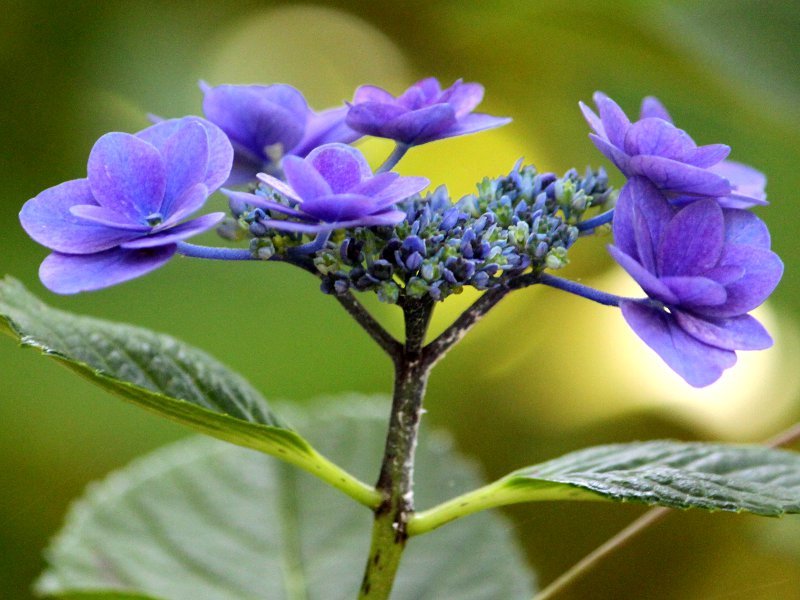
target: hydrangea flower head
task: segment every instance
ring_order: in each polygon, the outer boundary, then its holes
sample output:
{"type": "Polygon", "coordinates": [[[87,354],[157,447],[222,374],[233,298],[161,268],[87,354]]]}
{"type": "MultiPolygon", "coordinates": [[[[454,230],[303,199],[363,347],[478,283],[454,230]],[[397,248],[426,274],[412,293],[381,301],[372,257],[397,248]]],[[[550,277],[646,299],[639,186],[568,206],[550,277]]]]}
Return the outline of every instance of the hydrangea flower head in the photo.
{"type": "Polygon", "coordinates": [[[484,88],[480,84],[457,81],[449,88],[442,90],[437,78],[428,78],[415,83],[400,96],[395,97],[382,88],[366,85],[357,89],[346,122],[351,128],[364,134],[391,139],[408,146],[418,145],[440,139],[472,133],[505,125],[512,119],[471,112],[482,102],[484,88]]]}
{"type": "Polygon", "coordinates": [[[302,93],[293,87],[285,84],[261,85],[224,85],[213,87],[201,82],[201,88],[204,93],[203,110],[206,118],[222,129],[232,142],[235,152],[234,166],[228,184],[235,185],[254,181],[257,173],[264,170],[275,171],[275,166],[283,155],[305,156],[317,146],[333,142],[350,143],[361,136],[345,125],[346,105],[318,113],[310,109],[302,93]]]}
{"type": "Polygon", "coordinates": [[[650,181],[642,177],[634,177],[628,182],[620,195],[613,224],[615,246],[608,247],[612,256],[637,282],[653,302],[646,304],[624,299],[620,304],[624,318],[637,334],[674,370],[693,386],[700,387],[716,381],[736,360],[735,350],[763,350],[773,344],[771,338],[758,321],[747,313],[763,303],[781,279],[783,268],[781,260],[771,251],[769,234],[764,223],[749,211],[722,208],[714,199],[699,200],[681,208],[673,206],[650,181]]]}
{"type": "Polygon", "coordinates": [[[716,198],[722,207],[743,208],[766,203],[763,191],[764,178],[760,173],[749,167],[725,160],[731,149],[723,144],[698,146],[686,132],[674,126],[670,115],[657,99],[650,97],[644,99],[639,120],[632,123],[618,105],[604,94],[598,92],[593,96],[600,116],[581,102],[581,108],[587,121],[594,131],[590,137],[599,150],[628,178],[639,176],[647,178],[675,204],[681,204],[704,198],[716,198]]]}
{"type": "Polygon", "coordinates": [[[158,123],[134,135],[116,132],[104,135],[95,144],[88,159],[87,178],[68,181],[48,189],[26,203],[20,213],[21,225],[34,240],[54,251],[43,261],[39,272],[42,282],[54,292],[66,294],[98,289],[135,278],[162,266],[176,253],[177,242],[212,228],[224,217],[224,213],[212,213],[183,223],[179,222],[200,208],[210,194],[228,178],[234,152],[225,134],[217,127],[201,118],[187,117],[158,123]]]}
{"type": "Polygon", "coordinates": [[[258,195],[225,191],[234,202],[242,202],[263,210],[280,213],[290,219],[267,218],[260,221],[263,226],[280,230],[310,234],[352,227],[397,224],[405,218],[405,213],[395,208],[397,203],[419,192],[430,183],[425,177],[402,177],[393,171],[374,175],[363,155],[356,148],[340,143],[322,145],[311,151],[307,157],[287,156],[283,162],[286,183],[268,174],[259,174],[259,179],[286,199],[292,207],[258,195]]]}

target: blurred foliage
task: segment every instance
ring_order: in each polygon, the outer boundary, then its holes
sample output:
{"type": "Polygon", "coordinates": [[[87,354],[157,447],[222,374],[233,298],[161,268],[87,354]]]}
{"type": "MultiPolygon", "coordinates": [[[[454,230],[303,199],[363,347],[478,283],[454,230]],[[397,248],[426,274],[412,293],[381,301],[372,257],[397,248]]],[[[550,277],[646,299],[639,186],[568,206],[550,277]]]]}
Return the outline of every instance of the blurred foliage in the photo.
{"type": "MultiPolygon", "coordinates": [[[[213,83],[282,81],[300,86],[316,109],[348,99],[357,84],[371,82],[398,91],[424,75],[483,82],[488,92],[482,110],[515,118],[505,129],[419,148],[402,165],[402,172],[423,174],[467,194],[479,176],[505,173],[521,154],[544,170],[601,163],[576,105],[600,88],[634,114],[643,95],[656,94],[699,143],[726,142],[734,148],[732,157],[767,172],[772,206],[759,212],[773,230],[774,247],[788,267],[769,314],[778,347],[724,378],[721,389],[696,396],[649,358],[647,349],[634,343],[617,313],[545,290],[526,290],[507,300],[434,372],[427,406],[429,423],[451,428],[462,450],[479,459],[489,477],[590,444],[665,437],[755,440],[766,436],[798,418],[796,313],[800,307],[799,248],[794,210],[800,149],[799,4],[774,0],[697,1],[497,0],[493,2],[341,0],[311,4],[249,0],[174,2],[5,0],[0,25],[0,74],[5,84],[0,100],[0,177],[4,184],[0,266],[59,307],[163,330],[207,350],[248,377],[268,397],[303,402],[317,395],[349,391],[386,392],[390,385],[390,365],[331,299],[319,294],[314,279],[278,264],[210,264],[179,259],[151,276],[104,292],[56,299],[38,284],[35,267],[46,252],[24,236],[15,217],[22,203],[48,186],[85,175],[86,157],[95,139],[108,130],[134,131],[147,126],[146,112],[172,117],[200,111],[199,78],[213,83]]],[[[0,597],[27,598],[29,584],[42,567],[41,549],[60,523],[68,503],[90,481],[144,451],[186,434],[183,430],[107,396],[30,352],[21,352],[5,339],[0,345],[0,549],[0,597]]],[[[610,558],[562,598],[699,598],[800,599],[800,543],[796,519],[773,522],[748,517],[691,513],[674,515],[610,558]]],[[[579,505],[517,507],[509,512],[542,582],[547,582],[639,514],[635,507],[579,505]]],[[[607,238],[576,247],[568,275],[617,286],[604,250],[607,238]]],[[[471,297],[467,293],[441,307],[435,326],[440,327],[471,297]]],[[[399,324],[396,310],[367,301],[395,331],[399,324]]],[[[386,147],[370,141],[367,153],[377,161],[386,147]]]]}

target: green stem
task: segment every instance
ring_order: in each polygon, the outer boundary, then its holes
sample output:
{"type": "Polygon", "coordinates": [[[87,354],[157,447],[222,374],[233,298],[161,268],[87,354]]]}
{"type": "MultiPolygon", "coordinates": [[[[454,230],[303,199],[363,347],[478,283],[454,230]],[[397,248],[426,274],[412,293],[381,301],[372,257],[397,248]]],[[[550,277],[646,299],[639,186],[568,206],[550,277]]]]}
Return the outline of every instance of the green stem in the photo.
{"type": "Polygon", "coordinates": [[[304,455],[295,457],[277,454],[274,455],[314,475],[363,505],[373,509],[379,506],[383,500],[383,496],[379,491],[363,482],[346,471],[322,455],[312,449],[308,457],[304,455]]]}
{"type": "Polygon", "coordinates": [[[363,600],[384,600],[389,598],[408,536],[407,526],[414,509],[413,473],[415,452],[424,396],[430,367],[423,359],[422,348],[432,312],[432,303],[428,301],[407,301],[403,306],[406,329],[406,342],[402,354],[396,362],[393,401],[382,466],[376,488],[383,496],[383,501],[376,509],[370,550],[359,596],[363,600]]]}

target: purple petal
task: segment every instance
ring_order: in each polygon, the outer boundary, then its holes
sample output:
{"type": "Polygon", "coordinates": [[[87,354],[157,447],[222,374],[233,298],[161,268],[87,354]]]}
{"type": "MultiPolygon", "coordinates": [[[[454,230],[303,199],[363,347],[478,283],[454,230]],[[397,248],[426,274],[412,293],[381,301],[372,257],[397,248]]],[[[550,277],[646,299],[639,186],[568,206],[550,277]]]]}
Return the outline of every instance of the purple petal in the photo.
{"type": "Polygon", "coordinates": [[[175,204],[185,192],[195,185],[204,181],[209,156],[208,139],[205,128],[196,121],[186,120],[165,142],[161,150],[167,177],[164,198],[159,210],[165,219],[169,218],[176,208],[175,204]]]}
{"type": "Polygon", "coordinates": [[[307,200],[303,204],[303,210],[306,214],[328,223],[358,219],[376,212],[381,208],[376,205],[375,200],[371,197],[358,194],[342,193],[325,196],[321,196],[307,200]]]}
{"type": "Polygon", "coordinates": [[[209,195],[208,190],[204,184],[198,183],[185,191],[180,198],[175,201],[172,208],[172,214],[156,229],[162,229],[173,225],[201,208],[206,201],[209,195]]]}
{"type": "MultiPolygon", "coordinates": [[[[302,200],[289,185],[270,175],[263,173],[258,173],[257,178],[262,182],[290,200],[294,200],[295,202],[302,203],[302,200]]],[[[287,159],[292,157],[286,157],[287,159]]]]}
{"type": "Polygon", "coordinates": [[[651,118],[659,118],[672,124],[672,118],[661,102],[656,98],[652,96],[648,96],[643,99],[640,114],[640,119],[651,118]]]}
{"type": "Polygon", "coordinates": [[[95,144],[90,153],[87,169],[92,193],[97,203],[117,212],[129,222],[142,223],[144,217],[156,212],[160,209],[166,185],[165,167],[160,153],[153,145],[133,135],[115,132],[103,135],[95,144]]]}
{"type": "Polygon", "coordinates": [[[56,293],[69,294],[100,289],[139,277],[162,266],[175,254],[177,248],[174,244],[151,249],[131,250],[116,248],[98,253],[83,255],[52,253],[42,262],[39,271],[40,279],[47,288],[56,293]]]}
{"type": "Polygon", "coordinates": [[[400,177],[399,173],[391,172],[383,172],[367,178],[350,190],[351,193],[360,194],[367,196],[373,196],[379,193],[388,187],[400,177]]]}
{"type": "Polygon", "coordinates": [[[408,112],[408,109],[394,104],[387,104],[371,102],[366,102],[353,105],[350,109],[346,118],[346,124],[353,129],[363,134],[378,137],[390,137],[387,133],[387,125],[395,119],[408,112]]]}
{"type": "Polygon", "coordinates": [[[673,311],[676,321],[685,332],[702,342],[718,348],[729,350],[761,350],[769,348],[774,344],[772,338],[760,323],[750,315],[746,315],[725,319],[701,318],[682,311],[673,311]]]}
{"type": "Polygon", "coordinates": [[[438,102],[446,102],[454,108],[456,119],[461,119],[473,111],[482,101],[484,94],[484,87],[476,83],[457,83],[443,93],[438,102]]]}
{"type": "Polygon", "coordinates": [[[724,208],[739,209],[748,209],[757,206],[762,206],[770,204],[764,199],[763,199],[734,192],[726,196],[718,199],[719,204],[724,208]]]}
{"type": "Polygon", "coordinates": [[[436,102],[442,93],[441,86],[437,79],[433,77],[430,77],[419,81],[412,85],[401,95],[396,100],[397,103],[411,110],[417,110],[436,102]]]}
{"type": "Polygon", "coordinates": [[[736,353],[708,345],[687,334],[676,322],[672,316],[664,312],[629,301],[621,301],[620,306],[625,320],[638,336],[666,362],[666,364],[691,385],[695,387],[704,387],[718,380],[724,370],[734,365],[736,361],[736,353]]]}
{"type": "Polygon", "coordinates": [[[669,276],[660,277],[660,281],[672,291],[678,299],[677,305],[685,308],[715,306],[722,305],[727,299],[726,288],[719,283],[706,277],[686,276],[669,276]]]}
{"type": "Polygon", "coordinates": [[[724,266],[716,266],[704,272],[702,276],[706,278],[711,279],[723,286],[726,286],[742,278],[746,271],[744,267],[731,265],[724,266]]]}
{"type": "MultiPolygon", "coordinates": [[[[435,104],[400,115],[388,123],[385,129],[385,137],[410,145],[418,145],[441,138],[443,133],[457,126],[457,122],[453,108],[447,104],[435,104]]],[[[459,135],[455,133],[451,135],[459,135]]]]}
{"type": "Polygon", "coordinates": [[[110,209],[101,206],[93,205],[77,205],[69,207],[69,212],[74,216],[80,219],[91,222],[97,225],[120,230],[126,230],[137,234],[150,231],[153,226],[124,222],[120,222],[120,217],[118,213],[110,209]]]}
{"type": "Polygon", "coordinates": [[[722,210],[714,199],[708,199],[695,202],[683,208],[672,218],[664,229],[657,255],[658,273],[662,276],[694,276],[699,275],[717,265],[721,254],[725,238],[725,224],[722,210]]]}
{"type": "Polygon", "coordinates": [[[744,276],[738,280],[726,285],[728,300],[722,305],[715,307],[704,308],[702,314],[708,316],[726,318],[744,314],[752,310],[764,302],[778,284],[783,273],[783,263],[776,254],[766,249],[750,246],[725,244],[719,263],[720,266],[735,266],[744,268],[745,272],[744,276]]]}
{"type": "Polygon", "coordinates": [[[649,297],[663,302],[667,304],[674,305],[678,303],[678,299],[668,287],[663,283],[653,274],[648,271],[639,263],[631,257],[612,245],[608,245],[608,250],[612,257],[642,288],[649,297]]]}
{"type": "Polygon", "coordinates": [[[592,109],[582,102],[579,102],[579,106],[585,119],[592,129],[599,137],[607,139],[601,119],[597,115],[592,109]]]}
{"type": "Polygon", "coordinates": [[[725,218],[726,235],[725,242],[732,244],[739,244],[755,246],[760,248],[769,249],[771,243],[769,231],[765,223],[751,212],[743,210],[733,209],[724,209],[723,214],[725,218]]]}
{"type": "MultiPolygon", "coordinates": [[[[318,172],[327,183],[334,194],[347,192],[359,184],[364,179],[372,176],[371,168],[359,150],[344,144],[327,144],[312,151],[305,160],[318,172]]],[[[293,185],[295,180],[290,179],[293,185]]],[[[305,196],[300,195],[305,200],[305,196]]]]}
{"type": "Polygon", "coordinates": [[[474,113],[466,116],[457,121],[454,126],[439,134],[435,139],[441,139],[474,133],[503,126],[511,122],[512,118],[496,117],[481,113],[474,113]]]}
{"type": "Polygon", "coordinates": [[[307,122],[304,137],[296,147],[291,149],[290,154],[304,157],[316,147],[329,143],[342,143],[349,144],[360,138],[361,134],[350,128],[345,121],[349,108],[345,106],[316,113],[310,113],[307,122]]]}
{"type": "Polygon", "coordinates": [[[268,199],[261,196],[249,193],[227,190],[223,190],[223,193],[232,200],[243,204],[247,204],[253,207],[280,213],[297,218],[304,219],[309,219],[311,218],[299,211],[268,199]]]}
{"type": "Polygon", "coordinates": [[[594,93],[594,101],[598,108],[605,132],[610,143],[619,148],[623,148],[626,133],[631,124],[629,120],[623,111],[615,102],[600,92],[594,93]]]}
{"type": "Polygon", "coordinates": [[[331,187],[324,177],[314,166],[308,159],[302,159],[296,156],[286,156],[282,162],[282,167],[287,180],[288,185],[293,189],[297,197],[304,202],[311,200],[319,196],[326,196],[332,193],[331,187]]]}
{"type": "Polygon", "coordinates": [[[70,208],[82,205],[97,206],[91,192],[88,179],[79,179],[65,182],[45,190],[24,204],[20,213],[21,225],[32,239],[48,248],[61,252],[75,254],[90,254],[111,248],[138,234],[122,228],[113,228],[84,220],[72,214],[70,208]]]}
{"type": "Polygon", "coordinates": [[[391,104],[395,103],[395,97],[384,89],[373,85],[363,85],[356,89],[353,100],[353,105],[365,103],[391,104]]]}
{"type": "Polygon", "coordinates": [[[379,193],[375,194],[373,198],[376,204],[382,208],[406,199],[421,191],[431,183],[426,177],[400,177],[379,193]]]}
{"type": "Polygon", "coordinates": [[[637,248],[634,223],[635,219],[635,197],[638,191],[631,188],[638,185],[642,185],[642,178],[634,178],[623,185],[614,209],[612,227],[614,242],[619,249],[636,260],[640,259],[637,248]]]}
{"type": "Polygon", "coordinates": [[[121,244],[120,247],[126,249],[153,248],[173,244],[176,242],[192,237],[210,229],[216,225],[225,217],[225,213],[218,212],[204,215],[176,226],[151,235],[141,237],[121,244]]]}
{"type": "Polygon", "coordinates": [[[642,155],[631,157],[629,163],[631,174],[641,175],[651,180],[656,186],[665,191],[703,196],[720,197],[727,195],[731,190],[730,185],[726,179],[710,171],[658,156],[651,156],[642,155]]]}
{"type": "Polygon", "coordinates": [[[749,166],[734,161],[726,160],[709,168],[710,171],[727,179],[734,190],[722,205],[733,208],[748,208],[755,205],[762,205],[767,204],[765,191],[766,179],[763,173],[749,166]]]}
{"type": "Polygon", "coordinates": [[[589,134],[589,137],[601,153],[607,158],[626,176],[630,174],[629,162],[630,157],[617,147],[609,143],[607,139],[594,134],[589,134]]]}
{"type": "Polygon", "coordinates": [[[724,160],[730,154],[730,147],[723,144],[714,144],[697,147],[692,156],[685,161],[695,166],[705,168],[711,167],[724,160]]]}
{"type": "Polygon", "coordinates": [[[625,136],[623,149],[629,155],[650,155],[659,156],[683,162],[696,154],[696,145],[690,136],[670,123],[658,118],[646,118],[635,123],[628,128],[625,136]]]}
{"type": "Polygon", "coordinates": [[[639,177],[632,177],[622,188],[615,210],[613,225],[615,242],[623,251],[644,265],[649,265],[651,271],[655,272],[655,248],[663,234],[663,230],[672,218],[674,211],[658,189],[646,179],[639,177]]]}
{"type": "Polygon", "coordinates": [[[280,144],[285,152],[293,148],[302,140],[309,109],[301,93],[293,87],[282,84],[267,86],[247,86],[225,85],[208,89],[205,93],[203,108],[206,117],[222,129],[232,141],[240,144],[260,157],[266,158],[265,147],[280,144]]]}

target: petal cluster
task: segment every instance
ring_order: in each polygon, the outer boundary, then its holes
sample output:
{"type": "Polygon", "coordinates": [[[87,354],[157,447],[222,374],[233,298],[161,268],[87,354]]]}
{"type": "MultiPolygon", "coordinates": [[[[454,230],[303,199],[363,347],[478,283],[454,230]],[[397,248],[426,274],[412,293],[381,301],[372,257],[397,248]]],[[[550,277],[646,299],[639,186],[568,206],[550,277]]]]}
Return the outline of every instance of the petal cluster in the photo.
{"type": "Polygon", "coordinates": [[[264,170],[273,172],[282,155],[305,156],[316,147],[328,143],[337,142],[350,143],[361,136],[345,124],[346,106],[319,112],[310,109],[302,93],[295,88],[286,84],[263,85],[224,85],[213,87],[201,82],[201,88],[204,93],[203,110],[206,118],[221,128],[230,139],[235,151],[234,166],[228,184],[235,185],[254,181],[257,173],[264,170]]]}
{"type": "Polygon", "coordinates": [[[44,191],[23,206],[20,215],[21,225],[34,240],[54,251],[42,262],[39,278],[54,292],[67,294],[102,288],[140,276],[166,263],[177,251],[177,242],[211,228],[224,217],[224,213],[209,214],[181,223],[183,219],[198,210],[209,196],[228,178],[233,158],[231,145],[222,130],[201,118],[188,117],[159,123],[134,135],[116,132],[103,135],[93,147],[88,160],[87,178],[68,181],[44,191]]]}
{"type": "Polygon", "coordinates": [[[782,261],[770,249],[770,238],[765,224],[749,211],[721,207],[713,198],[699,200],[682,207],[675,207],[648,178],[632,177],[620,194],[613,225],[616,245],[609,248],[613,257],[637,282],[651,299],[649,303],[626,300],[619,303],[625,319],[638,335],[674,370],[693,386],[700,387],[716,381],[736,360],[735,350],[763,350],[773,344],[764,328],[748,312],[762,304],[779,282],[783,269],[782,261]]]}
{"type": "Polygon", "coordinates": [[[397,203],[419,192],[430,183],[425,177],[403,177],[393,172],[374,174],[363,156],[357,149],[339,142],[317,147],[304,158],[293,156],[284,157],[283,166],[286,182],[267,174],[258,174],[259,179],[283,198],[287,204],[260,195],[226,191],[232,202],[251,206],[286,218],[272,218],[265,216],[258,221],[261,226],[278,230],[311,234],[358,226],[394,225],[405,219],[405,212],[395,209],[397,203]]]}
{"type": "Polygon", "coordinates": [[[764,190],[764,176],[756,170],[741,164],[725,160],[731,149],[723,144],[698,146],[686,132],[674,126],[670,115],[657,99],[649,97],[643,101],[639,120],[632,123],[618,105],[604,94],[597,92],[594,96],[599,115],[582,103],[580,105],[586,119],[594,132],[589,136],[600,151],[628,177],[645,177],[675,204],[683,204],[704,198],[715,198],[721,206],[729,208],[746,208],[759,204],[766,204],[764,190]]]}
{"type": "Polygon", "coordinates": [[[473,112],[483,99],[484,89],[480,84],[457,81],[449,88],[442,90],[437,78],[427,78],[414,84],[397,98],[384,89],[374,86],[361,86],[355,93],[346,121],[351,128],[363,134],[391,139],[408,146],[418,145],[441,139],[472,133],[505,125],[512,120],[473,112]]]}

